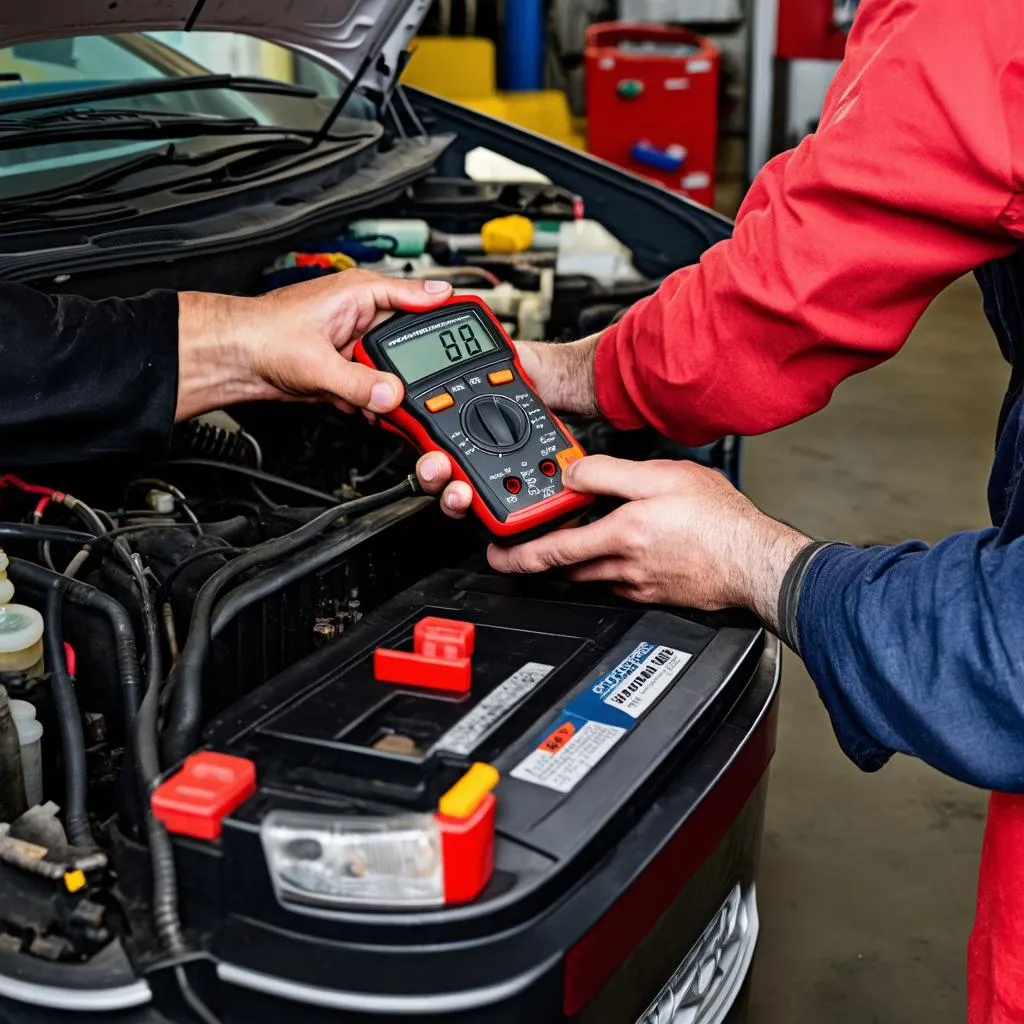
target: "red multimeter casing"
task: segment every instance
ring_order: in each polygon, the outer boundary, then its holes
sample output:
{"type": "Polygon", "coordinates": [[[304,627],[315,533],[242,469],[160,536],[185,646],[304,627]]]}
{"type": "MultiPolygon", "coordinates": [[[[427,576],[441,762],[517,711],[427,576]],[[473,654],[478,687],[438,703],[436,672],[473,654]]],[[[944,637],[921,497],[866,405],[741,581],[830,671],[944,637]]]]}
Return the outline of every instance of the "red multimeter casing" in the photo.
{"type": "Polygon", "coordinates": [[[565,467],[585,454],[563,423],[546,408],[523,370],[511,340],[483,299],[462,295],[426,312],[397,314],[363,336],[355,348],[354,359],[370,367],[394,373],[404,382],[405,396],[400,407],[382,419],[385,426],[402,435],[422,453],[441,450],[451,458],[454,479],[467,482],[473,491],[472,510],[491,539],[499,543],[517,543],[575,519],[591,505],[592,498],[565,488],[562,476],[565,467]]]}

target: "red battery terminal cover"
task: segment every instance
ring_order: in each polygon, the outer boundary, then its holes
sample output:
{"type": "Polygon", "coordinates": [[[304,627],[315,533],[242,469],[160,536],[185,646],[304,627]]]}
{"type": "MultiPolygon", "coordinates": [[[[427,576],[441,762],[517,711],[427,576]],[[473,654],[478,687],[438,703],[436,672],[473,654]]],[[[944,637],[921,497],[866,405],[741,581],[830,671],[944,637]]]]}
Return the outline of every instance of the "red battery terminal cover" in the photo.
{"type": "Polygon", "coordinates": [[[256,791],[256,771],[254,763],[247,759],[206,750],[187,757],[181,768],[161,783],[152,793],[151,804],[154,815],[172,833],[207,840],[220,838],[223,819],[248,799],[256,791]]]}
{"type": "Polygon", "coordinates": [[[451,659],[473,657],[475,641],[475,625],[472,623],[432,616],[427,616],[418,621],[414,629],[414,648],[416,652],[431,657],[451,659]]]}
{"type": "Polygon", "coordinates": [[[441,798],[435,818],[441,833],[444,886],[444,900],[446,904],[469,902],[479,896],[493,874],[496,798],[492,791],[499,781],[499,772],[489,764],[476,763],[441,798]]]}
{"type": "Polygon", "coordinates": [[[471,623],[437,617],[424,617],[414,627],[414,652],[378,648],[374,653],[374,676],[377,681],[461,694],[467,694],[471,688],[472,660],[475,638],[475,626],[471,623]]]}

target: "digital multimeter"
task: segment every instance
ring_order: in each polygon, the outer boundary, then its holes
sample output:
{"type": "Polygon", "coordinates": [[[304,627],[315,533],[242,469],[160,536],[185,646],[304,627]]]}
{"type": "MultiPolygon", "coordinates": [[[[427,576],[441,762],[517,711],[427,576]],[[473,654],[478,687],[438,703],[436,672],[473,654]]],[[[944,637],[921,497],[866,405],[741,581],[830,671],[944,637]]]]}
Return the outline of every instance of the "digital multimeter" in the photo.
{"type": "Polygon", "coordinates": [[[493,541],[508,543],[523,541],[580,516],[593,499],[564,487],[562,476],[567,464],[583,457],[582,450],[562,422],[548,410],[525,375],[512,342],[488,306],[475,296],[456,297],[425,313],[399,313],[365,335],[355,346],[355,359],[368,366],[395,373],[403,382],[406,395],[400,407],[383,418],[384,424],[403,436],[422,452],[443,451],[453,463],[453,478],[467,482],[473,491],[472,509],[493,541]]]}

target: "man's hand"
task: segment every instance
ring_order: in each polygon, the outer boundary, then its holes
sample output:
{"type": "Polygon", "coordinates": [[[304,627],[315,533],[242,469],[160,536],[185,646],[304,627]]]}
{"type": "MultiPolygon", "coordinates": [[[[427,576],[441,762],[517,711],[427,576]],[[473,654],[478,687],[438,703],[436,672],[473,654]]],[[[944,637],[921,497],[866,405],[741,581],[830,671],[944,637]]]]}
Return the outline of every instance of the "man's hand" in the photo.
{"type": "Polygon", "coordinates": [[[525,574],[563,567],[575,581],[603,581],[631,600],[712,610],[743,606],[755,612],[770,628],[778,629],[777,608],[782,579],[796,555],[810,542],[809,538],[763,514],[718,472],[690,463],[663,461],[637,463],[594,455],[567,467],[566,483],[576,491],[624,497],[628,502],[597,522],[579,528],[554,531],[537,540],[511,548],[490,547],[488,555],[491,566],[500,571],[525,574]]]}
{"type": "MultiPolygon", "coordinates": [[[[547,405],[555,411],[594,416],[597,412],[594,379],[594,362],[599,335],[595,335],[581,341],[564,344],[536,342],[517,342],[516,347],[524,370],[547,405]]],[[[456,482],[450,484],[451,466],[448,457],[435,451],[422,457],[416,467],[421,484],[428,493],[442,493],[442,507],[446,513],[460,519],[469,509],[472,494],[467,484],[456,482]]]]}
{"type": "Polygon", "coordinates": [[[384,414],[402,402],[402,384],[395,375],[370,369],[350,360],[355,341],[396,310],[421,311],[435,307],[451,295],[451,286],[445,282],[392,279],[357,269],[287,287],[254,299],[190,292],[179,295],[179,388],[176,421],[242,401],[269,399],[329,401],[348,412],[357,407],[384,414]]]}

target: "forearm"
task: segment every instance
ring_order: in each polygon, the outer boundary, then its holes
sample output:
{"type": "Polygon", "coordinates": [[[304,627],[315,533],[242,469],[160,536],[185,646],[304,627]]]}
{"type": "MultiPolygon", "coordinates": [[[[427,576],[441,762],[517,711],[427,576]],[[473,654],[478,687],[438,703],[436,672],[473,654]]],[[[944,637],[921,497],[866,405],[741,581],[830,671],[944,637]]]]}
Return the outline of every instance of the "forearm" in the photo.
{"type": "Polygon", "coordinates": [[[598,411],[595,395],[595,355],[600,335],[596,334],[573,343],[519,342],[517,348],[526,373],[541,385],[542,396],[547,404],[556,410],[581,415],[595,415],[598,411]]]}
{"type": "Polygon", "coordinates": [[[175,418],[178,422],[223,406],[271,397],[274,391],[264,380],[252,374],[252,357],[248,354],[246,333],[254,322],[253,306],[257,299],[184,291],[179,296],[179,378],[175,418]]]}

